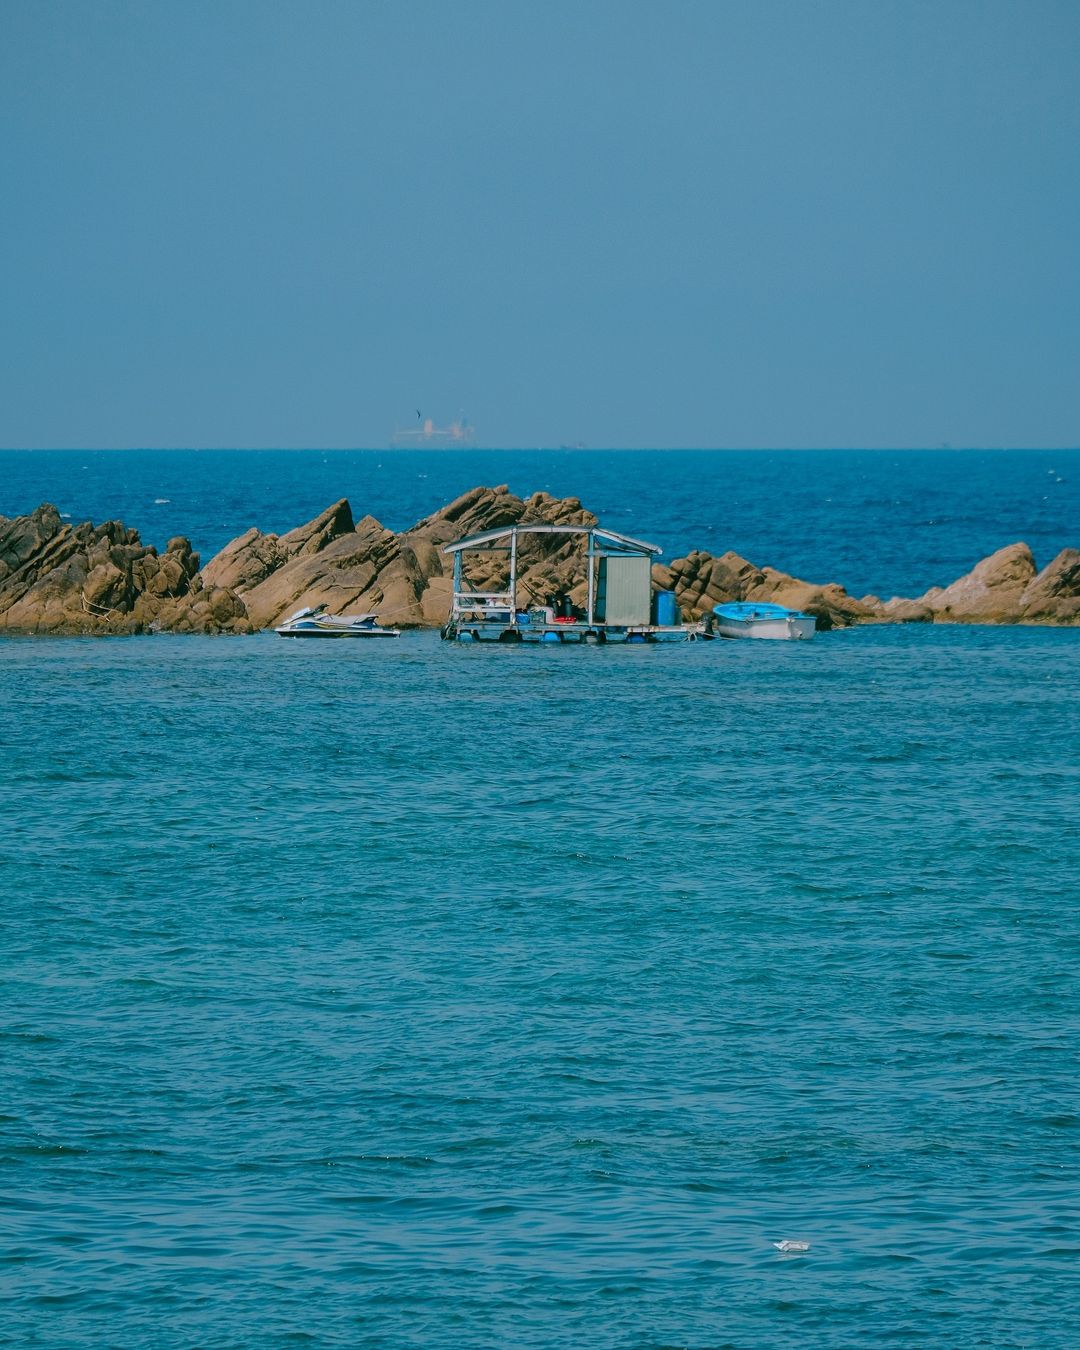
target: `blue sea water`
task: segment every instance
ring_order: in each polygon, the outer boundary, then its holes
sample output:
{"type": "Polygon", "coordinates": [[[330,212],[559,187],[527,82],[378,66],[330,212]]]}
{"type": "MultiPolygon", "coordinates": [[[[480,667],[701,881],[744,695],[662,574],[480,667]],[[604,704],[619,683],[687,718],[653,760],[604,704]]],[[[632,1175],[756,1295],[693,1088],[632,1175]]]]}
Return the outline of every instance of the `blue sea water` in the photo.
{"type": "Polygon", "coordinates": [[[0,451],[0,515],[18,515],[49,499],[74,519],[121,519],[159,547],[176,534],[186,535],[206,559],[250,525],[279,533],[307,520],[344,495],[350,499],[356,517],[370,513],[394,530],[406,528],[473,486],[508,483],[513,491],[576,495],[609,526],[660,545],[669,559],[696,548],[719,554],[730,548],[753,561],[814,581],[840,581],[853,595],[920,595],[932,585],[946,585],[996,548],[1024,539],[1042,567],[1063,547],[1080,545],[1080,451],[776,451],[558,452],[554,451],[0,451]]]}
{"type": "MultiPolygon", "coordinates": [[[[917,627],[850,629],[804,644],[717,643],[658,648],[460,649],[418,632],[391,643],[290,644],[275,638],[10,639],[0,642],[0,740],[5,828],[0,837],[0,1343],[43,1346],[565,1347],[628,1350],[772,1346],[1067,1347],[1080,1339],[1080,1105],[1077,1086],[1077,882],[1080,860],[1080,634],[1075,630],[917,627]],[[812,1244],[802,1256],[775,1251],[784,1237],[812,1244]]],[[[215,508],[189,462],[176,516],[210,548],[215,508]]],[[[1004,488],[994,521],[941,533],[953,550],[1006,522],[1009,537],[1034,537],[1004,488]]],[[[83,490],[73,481],[63,510],[144,520],[83,490]]],[[[342,493],[327,482],[280,506],[286,526],[342,493]]],[[[641,510],[670,544],[680,526],[662,485],[641,510]]],[[[397,523],[432,508],[421,484],[376,512],[397,523]]],[[[879,561],[904,556],[899,533],[883,546],[868,526],[862,540],[879,561]]],[[[1076,521],[1046,513],[1047,548],[1076,521]]],[[[789,519],[774,535],[820,549],[789,519]]],[[[799,511],[805,480],[775,511],[799,511]]],[[[224,535],[248,523],[219,509],[224,535]]]]}

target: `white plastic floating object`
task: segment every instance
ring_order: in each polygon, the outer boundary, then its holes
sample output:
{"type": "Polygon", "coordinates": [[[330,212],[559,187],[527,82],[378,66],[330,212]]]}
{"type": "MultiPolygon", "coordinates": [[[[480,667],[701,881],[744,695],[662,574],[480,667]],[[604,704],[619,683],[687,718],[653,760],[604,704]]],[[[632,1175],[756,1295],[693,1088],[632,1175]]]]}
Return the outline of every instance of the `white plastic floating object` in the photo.
{"type": "Polygon", "coordinates": [[[783,1253],[801,1253],[809,1250],[811,1244],[805,1241],[785,1239],[780,1241],[774,1241],[772,1244],[777,1250],[783,1253]]]}
{"type": "Polygon", "coordinates": [[[327,607],[326,603],[313,607],[303,607],[287,619],[283,625],[276,628],[276,633],[284,637],[400,637],[400,630],[380,627],[376,613],[332,616],[326,613],[327,607]]]}

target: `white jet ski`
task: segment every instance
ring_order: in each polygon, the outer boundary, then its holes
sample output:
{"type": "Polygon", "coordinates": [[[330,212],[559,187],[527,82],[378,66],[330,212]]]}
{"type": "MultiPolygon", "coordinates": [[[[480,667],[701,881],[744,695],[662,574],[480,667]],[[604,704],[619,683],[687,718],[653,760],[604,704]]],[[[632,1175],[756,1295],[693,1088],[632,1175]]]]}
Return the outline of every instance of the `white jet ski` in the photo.
{"type": "Polygon", "coordinates": [[[331,615],[326,612],[327,606],[323,604],[313,607],[304,607],[289,617],[275,632],[282,637],[305,637],[328,638],[352,637],[373,638],[397,637],[401,634],[399,629],[379,627],[377,614],[347,615],[331,615]]]}

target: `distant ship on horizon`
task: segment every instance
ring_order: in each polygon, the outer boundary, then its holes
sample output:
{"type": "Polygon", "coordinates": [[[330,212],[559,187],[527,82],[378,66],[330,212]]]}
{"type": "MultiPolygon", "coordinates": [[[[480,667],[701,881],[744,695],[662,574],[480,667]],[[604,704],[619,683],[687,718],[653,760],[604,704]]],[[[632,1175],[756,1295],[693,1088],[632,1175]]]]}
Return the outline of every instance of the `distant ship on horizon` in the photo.
{"type": "Polygon", "coordinates": [[[412,448],[437,448],[466,447],[474,444],[475,430],[466,420],[463,413],[446,427],[436,426],[432,418],[423,416],[421,410],[417,409],[418,426],[410,429],[395,429],[390,442],[391,448],[407,447],[412,448]]]}

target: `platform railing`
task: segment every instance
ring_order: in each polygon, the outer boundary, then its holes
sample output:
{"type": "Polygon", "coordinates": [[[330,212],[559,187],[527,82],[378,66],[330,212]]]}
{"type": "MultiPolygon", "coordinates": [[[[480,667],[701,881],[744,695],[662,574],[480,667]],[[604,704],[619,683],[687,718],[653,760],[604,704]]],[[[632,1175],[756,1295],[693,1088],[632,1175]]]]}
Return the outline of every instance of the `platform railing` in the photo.
{"type": "MultiPolygon", "coordinates": [[[[454,591],[453,596],[453,614],[456,619],[468,614],[483,616],[493,613],[499,613],[501,622],[512,622],[514,613],[514,596],[512,592],[484,592],[474,591],[462,592],[454,591]]],[[[493,617],[490,621],[496,621],[493,617]]]]}

